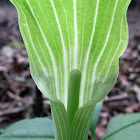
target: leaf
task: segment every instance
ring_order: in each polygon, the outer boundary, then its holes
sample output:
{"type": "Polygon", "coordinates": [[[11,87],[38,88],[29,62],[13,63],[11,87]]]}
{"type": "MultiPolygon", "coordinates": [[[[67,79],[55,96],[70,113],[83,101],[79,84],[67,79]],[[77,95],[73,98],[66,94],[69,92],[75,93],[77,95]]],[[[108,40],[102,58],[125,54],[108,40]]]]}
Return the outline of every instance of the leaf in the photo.
{"type": "Polygon", "coordinates": [[[104,101],[100,101],[100,102],[96,104],[93,116],[92,115],[92,119],[91,123],[90,130],[92,134],[93,140],[95,136],[95,131],[100,115],[101,109],[103,102],[104,101]]]}
{"type": "Polygon", "coordinates": [[[68,85],[68,81],[70,72],[74,69],[78,69],[82,72],[82,76],[80,94],[80,102],[79,106],[86,104],[90,100],[94,98],[98,101],[104,98],[105,95],[111,90],[115,83],[118,73],[118,62],[120,55],[122,55],[125,49],[128,42],[128,32],[126,18],[126,11],[129,4],[131,0],[86,0],[88,1],[80,0],[71,0],[67,1],[63,0],[43,0],[39,1],[33,0],[10,0],[15,4],[18,11],[19,17],[19,23],[21,32],[29,55],[31,72],[32,76],[40,90],[48,97],[52,100],[60,100],[65,106],[67,109],[68,85]]]}
{"type": "Polygon", "coordinates": [[[70,137],[69,125],[69,121],[68,118],[67,113],[63,104],[60,102],[59,103],[57,102],[50,101],[51,105],[51,109],[53,118],[55,125],[55,139],[58,140],[71,140],[70,137]]]}
{"type": "Polygon", "coordinates": [[[20,42],[10,42],[9,44],[12,46],[16,46],[21,48],[25,48],[24,44],[20,42]]]}
{"type": "Polygon", "coordinates": [[[72,123],[71,138],[70,140],[87,140],[88,134],[90,127],[92,116],[94,111],[95,105],[93,105],[93,103],[89,105],[89,104],[83,106],[77,111],[75,115],[72,123]]]}
{"type": "Polygon", "coordinates": [[[55,140],[54,135],[54,128],[53,121],[51,119],[47,118],[36,118],[34,119],[28,119],[17,122],[12,125],[3,131],[2,130],[2,134],[0,136],[0,140],[55,140]]]}
{"type": "Polygon", "coordinates": [[[73,140],[85,140],[88,134],[95,104],[104,98],[109,91],[111,90],[115,83],[118,75],[119,66],[118,64],[119,58],[123,53],[126,48],[128,41],[128,30],[126,18],[126,13],[130,0],[63,0],[10,0],[16,6],[19,17],[19,23],[21,32],[29,57],[31,74],[40,91],[47,96],[52,102],[52,109],[56,132],[56,139],[64,140],[73,138],[73,140]],[[74,114],[72,123],[69,123],[67,111],[68,103],[68,84],[70,72],[74,69],[78,69],[82,74],[81,80],[79,98],[79,103],[77,112],[74,114]],[[63,135],[65,131],[67,135],[63,135]]]}
{"type": "Polygon", "coordinates": [[[140,132],[139,134],[140,126],[140,113],[135,113],[131,114],[128,114],[124,116],[120,117],[115,117],[112,119],[111,120],[108,125],[107,129],[104,136],[102,140],[119,140],[117,139],[122,140],[139,140],[140,138],[140,132]]]}

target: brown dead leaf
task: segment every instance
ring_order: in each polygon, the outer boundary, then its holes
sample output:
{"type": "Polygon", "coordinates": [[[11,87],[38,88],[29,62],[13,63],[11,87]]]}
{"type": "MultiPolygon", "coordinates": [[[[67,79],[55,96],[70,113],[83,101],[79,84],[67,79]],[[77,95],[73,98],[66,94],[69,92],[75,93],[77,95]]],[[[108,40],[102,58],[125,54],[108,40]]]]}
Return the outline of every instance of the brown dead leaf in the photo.
{"type": "Polygon", "coordinates": [[[140,111],[140,104],[138,104],[140,103],[129,106],[125,109],[125,112],[129,113],[138,112],[140,111]]]}
{"type": "Polygon", "coordinates": [[[136,85],[134,85],[133,88],[136,93],[137,100],[140,102],[140,87],[136,85]]]}
{"type": "Polygon", "coordinates": [[[106,129],[105,128],[101,126],[97,126],[96,129],[95,134],[96,132],[96,134],[99,138],[103,137],[106,129]]]}

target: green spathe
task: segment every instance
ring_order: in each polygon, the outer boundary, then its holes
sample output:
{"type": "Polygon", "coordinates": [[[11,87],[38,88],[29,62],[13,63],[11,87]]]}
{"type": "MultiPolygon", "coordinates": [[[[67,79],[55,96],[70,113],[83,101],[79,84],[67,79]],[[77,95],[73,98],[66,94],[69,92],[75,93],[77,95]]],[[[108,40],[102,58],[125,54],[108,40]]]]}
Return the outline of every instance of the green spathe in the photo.
{"type": "Polygon", "coordinates": [[[56,135],[56,139],[61,140],[86,140],[90,126],[91,120],[95,105],[98,101],[102,100],[115,84],[118,74],[119,67],[118,62],[119,58],[125,50],[128,42],[128,31],[126,17],[126,13],[130,0],[11,0],[18,10],[20,30],[29,56],[31,73],[34,80],[41,92],[50,98],[53,116],[55,123],[56,135]],[[73,117],[72,122],[69,122],[69,116],[67,112],[69,98],[68,85],[70,73],[73,69],[78,69],[81,73],[81,80],[79,92],[78,109],[73,117]],[[72,126],[70,131],[68,126],[72,126]]]}

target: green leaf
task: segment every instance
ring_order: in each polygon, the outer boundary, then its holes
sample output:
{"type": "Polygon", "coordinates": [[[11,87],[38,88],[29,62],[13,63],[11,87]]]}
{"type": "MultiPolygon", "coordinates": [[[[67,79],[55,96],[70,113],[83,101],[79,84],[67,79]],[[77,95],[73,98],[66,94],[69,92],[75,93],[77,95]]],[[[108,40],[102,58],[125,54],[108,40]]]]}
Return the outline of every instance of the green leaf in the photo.
{"type": "Polygon", "coordinates": [[[93,101],[90,105],[88,104],[87,104],[83,106],[77,111],[75,115],[72,123],[71,138],[70,140],[87,140],[88,134],[90,127],[92,116],[94,111],[95,105],[93,105],[93,101]]]}
{"type": "Polygon", "coordinates": [[[94,109],[96,103],[103,99],[110,90],[111,90],[115,83],[118,75],[119,66],[118,64],[119,58],[125,50],[128,42],[128,30],[126,18],[126,13],[130,0],[57,0],[10,0],[16,7],[18,12],[20,29],[29,57],[31,74],[40,91],[47,96],[51,100],[52,104],[51,104],[55,126],[56,132],[56,139],[63,140],[70,140],[72,136],[72,140],[85,140],[87,137],[94,109]],[[69,122],[68,109],[68,85],[70,73],[74,69],[78,69],[81,73],[81,79],[78,103],[78,110],[72,114],[72,121],[69,122]]]}
{"type": "Polygon", "coordinates": [[[10,42],[9,44],[12,46],[16,46],[21,48],[25,48],[25,45],[21,42],[10,42]]]}
{"type": "Polygon", "coordinates": [[[120,117],[119,116],[115,117],[112,119],[111,120],[108,125],[107,129],[104,136],[102,140],[119,140],[117,139],[122,140],[139,140],[140,138],[140,132],[139,134],[140,126],[140,113],[134,113],[132,114],[128,114],[124,116],[120,117]]]}
{"type": "Polygon", "coordinates": [[[64,105],[67,110],[68,92],[68,81],[70,72],[74,69],[78,69],[81,71],[82,75],[80,94],[80,100],[79,107],[85,104],[94,97],[98,101],[104,98],[107,93],[111,90],[115,83],[118,73],[118,62],[119,58],[123,53],[126,48],[128,41],[128,32],[126,18],[126,11],[129,4],[131,0],[114,0],[116,1],[108,0],[71,0],[67,1],[63,0],[42,0],[38,1],[34,0],[10,0],[15,4],[18,11],[19,17],[19,22],[20,28],[28,53],[30,60],[30,64],[31,72],[32,76],[40,90],[48,97],[52,100],[59,99],[64,105]]]}
{"type": "Polygon", "coordinates": [[[69,125],[69,121],[67,113],[63,104],[60,102],[59,103],[57,102],[50,101],[51,105],[51,109],[53,117],[53,118],[55,125],[55,139],[58,140],[70,140],[70,136],[69,125]]]}
{"type": "Polygon", "coordinates": [[[52,140],[56,139],[54,137],[54,128],[53,121],[51,119],[47,118],[37,118],[33,119],[28,119],[17,122],[12,125],[3,131],[2,130],[2,134],[0,136],[0,140],[52,140]]]}
{"type": "Polygon", "coordinates": [[[100,101],[100,102],[96,104],[93,116],[92,115],[91,127],[90,125],[90,130],[92,134],[92,140],[94,140],[95,136],[95,131],[100,115],[101,109],[103,102],[104,101],[100,101]]]}

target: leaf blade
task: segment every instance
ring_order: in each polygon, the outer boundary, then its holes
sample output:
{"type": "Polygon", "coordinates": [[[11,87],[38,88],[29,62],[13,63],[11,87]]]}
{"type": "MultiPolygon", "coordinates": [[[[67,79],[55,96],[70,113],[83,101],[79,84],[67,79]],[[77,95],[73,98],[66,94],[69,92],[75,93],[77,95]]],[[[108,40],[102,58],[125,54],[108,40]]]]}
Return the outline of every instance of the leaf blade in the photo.
{"type": "Polygon", "coordinates": [[[100,115],[101,109],[103,102],[104,101],[100,101],[100,102],[96,104],[95,109],[93,114],[91,123],[90,128],[91,134],[92,132],[92,137],[94,137],[94,138],[91,139],[94,139],[95,138],[95,131],[97,126],[100,115]]]}
{"type": "Polygon", "coordinates": [[[126,114],[125,116],[119,117],[115,117],[110,121],[107,129],[103,138],[103,140],[111,140],[111,139],[115,140],[119,138],[121,140],[126,139],[131,140],[131,139],[135,140],[139,140],[140,134],[139,135],[140,121],[140,113],[134,113],[132,114],[126,114]]]}
{"type": "Polygon", "coordinates": [[[49,118],[36,118],[34,119],[26,119],[15,123],[3,131],[1,135],[0,134],[0,138],[1,140],[4,139],[2,140],[9,139],[17,139],[21,140],[28,139],[42,139],[42,140],[46,139],[50,140],[48,139],[54,139],[54,126],[53,121],[49,118]]]}

